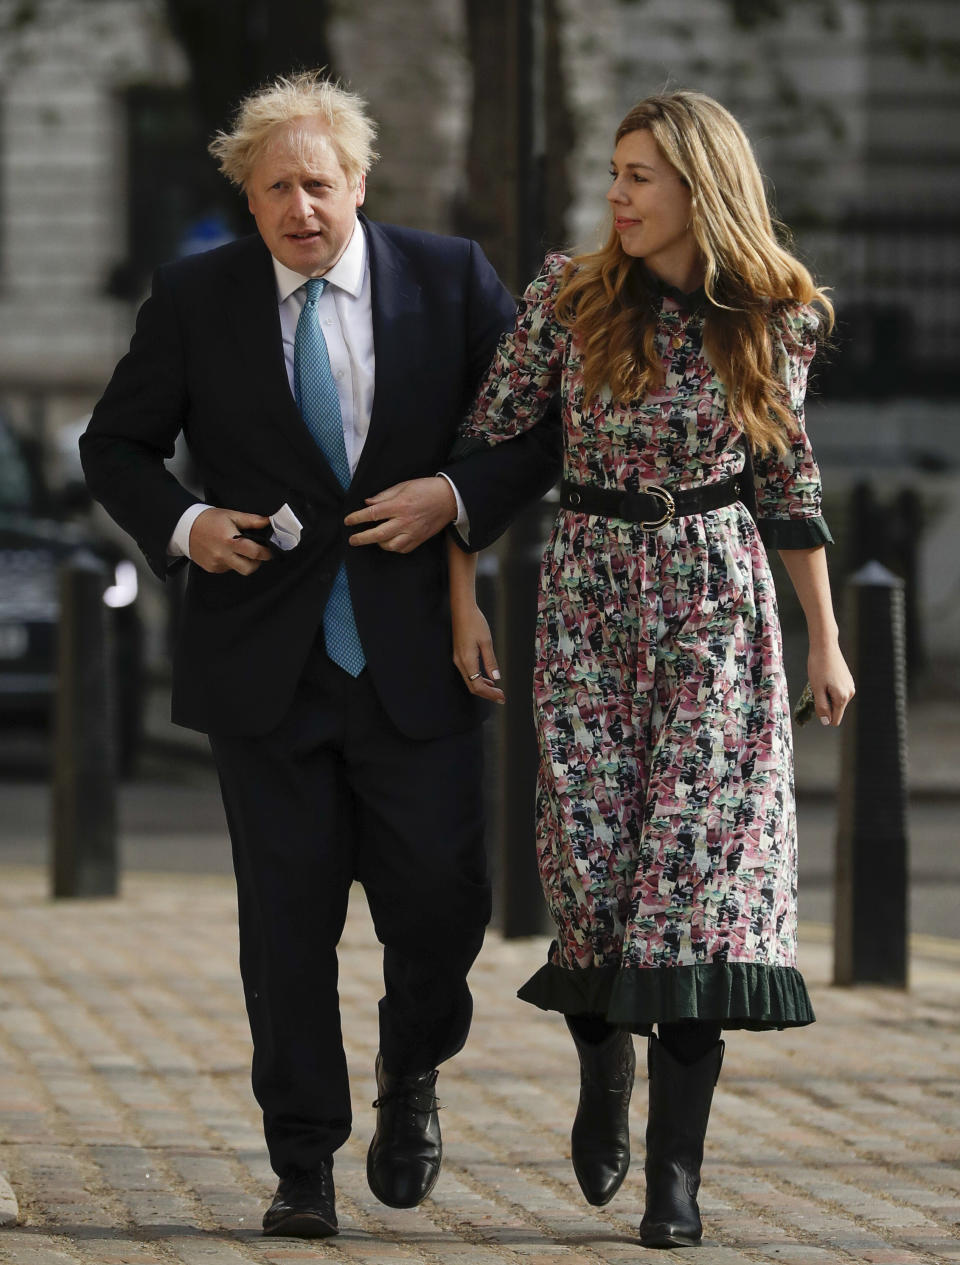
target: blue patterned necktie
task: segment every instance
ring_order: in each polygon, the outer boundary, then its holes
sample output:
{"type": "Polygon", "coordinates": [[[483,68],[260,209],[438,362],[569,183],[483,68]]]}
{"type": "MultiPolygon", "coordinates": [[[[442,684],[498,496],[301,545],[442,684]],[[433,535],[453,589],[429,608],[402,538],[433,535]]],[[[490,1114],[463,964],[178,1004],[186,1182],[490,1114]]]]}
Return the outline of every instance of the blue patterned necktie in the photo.
{"type": "MultiPolygon", "coordinates": [[[[298,406],[310,435],[321,450],[343,488],[348,486],[351,476],[346,452],[341,411],[326,344],[318,319],[317,303],[327,283],[325,279],[313,278],[306,282],[306,301],[298,321],[295,337],[294,373],[298,406]]],[[[341,561],[323,615],[323,628],[327,652],[331,659],[352,676],[358,676],[366,664],[353,612],[345,563],[341,561]]]]}

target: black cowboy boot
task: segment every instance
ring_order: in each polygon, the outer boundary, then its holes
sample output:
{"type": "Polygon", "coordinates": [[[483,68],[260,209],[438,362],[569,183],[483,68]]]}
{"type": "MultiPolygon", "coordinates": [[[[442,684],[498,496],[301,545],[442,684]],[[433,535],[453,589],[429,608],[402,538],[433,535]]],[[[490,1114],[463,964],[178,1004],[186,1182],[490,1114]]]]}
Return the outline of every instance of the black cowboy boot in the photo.
{"type": "Polygon", "coordinates": [[[379,1053],[375,1064],[379,1098],[373,1103],[377,1110],[377,1126],[367,1154],[367,1176],[370,1189],[380,1202],[395,1208],[413,1208],[429,1195],[438,1178],[442,1156],[442,1147],[435,1087],[438,1074],[437,1070],[394,1077],[384,1067],[379,1053]]]}
{"type": "Polygon", "coordinates": [[[720,1041],[694,1064],[685,1065],[675,1060],[661,1041],[651,1034],[648,1049],[649,1087],[649,1112],[646,1136],[646,1190],[645,1213],[639,1230],[641,1246],[652,1248],[666,1248],[698,1245],[702,1236],[702,1226],[696,1197],[699,1189],[704,1143],[714,1089],[723,1059],[724,1043],[720,1041]]]}
{"type": "Polygon", "coordinates": [[[616,1028],[598,1043],[587,1042],[578,1032],[575,1018],[566,1018],[580,1060],[581,1084],[579,1104],[571,1135],[572,1162],[577,1179],[589,1204],[599,1206],[607,1204],[620,1187],[629,1167],[630,1151],[628,1113],[634,1078],[635,1058],[632,1035],[616,1028]]]}

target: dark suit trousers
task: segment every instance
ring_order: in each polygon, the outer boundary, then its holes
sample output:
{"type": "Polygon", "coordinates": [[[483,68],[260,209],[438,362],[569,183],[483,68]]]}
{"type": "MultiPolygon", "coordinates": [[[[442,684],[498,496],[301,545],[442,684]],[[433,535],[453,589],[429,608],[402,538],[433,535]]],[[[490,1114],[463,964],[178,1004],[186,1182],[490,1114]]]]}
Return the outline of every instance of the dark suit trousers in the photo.
{"type": "Polygon", "coordinates": [[[433,741],[404,738],[384,713],[365,671],[355,681],[321,653],[316,653],[289,712],[278,728],[264,737],[210,737],[228,820],[238,887],[241,971],[254,1046],[252,1087],[261,1107],[272,1166],[278,1174],[311,1168],[343,1143],[351,1130],[350,1098],[339,1016],[337,946],[344,926],[349,888],[355,878],[363,884],[377,935],[384,946],[384,995],[379,1004],[381,1048],[386,1066],[395,1073],[427,1070],[456,1053],[465,1042],[473,1009],[466,976],[480,948],[490,909],[481,804],[482,747],[479,728],[433,741]]]}

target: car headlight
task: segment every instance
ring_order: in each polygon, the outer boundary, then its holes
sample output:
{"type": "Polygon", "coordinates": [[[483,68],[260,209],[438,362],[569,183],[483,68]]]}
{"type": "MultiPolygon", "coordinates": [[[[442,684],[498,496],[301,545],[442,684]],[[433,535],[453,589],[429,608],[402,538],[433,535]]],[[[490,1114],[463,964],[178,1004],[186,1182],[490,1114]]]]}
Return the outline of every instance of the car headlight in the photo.
{"type": "Polygon", "coordinates": [[[115,570],[114,583],[106,589],[103,595],[103,601],[108,607],[115,608],[127,607],[135,601],[138,593],[138,578],[136,566],[131,560],[121,560],[116,565],[115,570]]]}

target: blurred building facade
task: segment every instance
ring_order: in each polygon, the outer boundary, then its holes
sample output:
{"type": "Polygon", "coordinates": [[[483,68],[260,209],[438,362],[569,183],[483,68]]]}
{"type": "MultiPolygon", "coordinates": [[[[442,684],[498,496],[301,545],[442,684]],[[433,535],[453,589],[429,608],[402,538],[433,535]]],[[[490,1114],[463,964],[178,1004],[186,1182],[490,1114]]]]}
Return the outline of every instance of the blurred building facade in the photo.
{"type": "Polygon", "coordinates": [[[123,0],[98,0],[94,3],[41,3],[28,10],[8,0],[0,6],[0,385],[8,403],[28,405],[33,421],[53,425],[90,406],[91,392],[109,370],[130,334],[130,303],[111,293],[110,277],[125,255],[128,228],[126,116],[122,98],[127,85],[147,81],[168,84],[182,82],[186,66],[164,27],[161,5],[154,0],[131,4],[123,0]]]}

